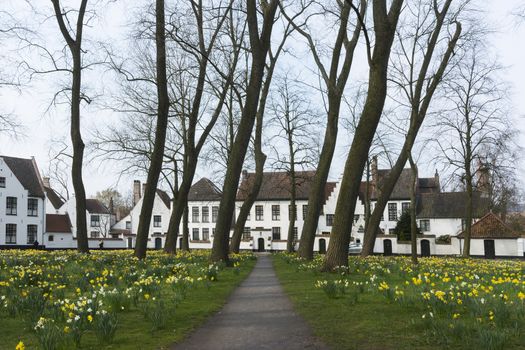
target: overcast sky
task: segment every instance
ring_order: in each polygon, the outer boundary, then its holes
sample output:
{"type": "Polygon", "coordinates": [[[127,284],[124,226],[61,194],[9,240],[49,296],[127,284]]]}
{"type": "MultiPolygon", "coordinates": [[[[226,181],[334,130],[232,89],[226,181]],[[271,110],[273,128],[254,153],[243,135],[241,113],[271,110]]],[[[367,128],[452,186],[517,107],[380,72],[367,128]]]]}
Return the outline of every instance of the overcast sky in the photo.
{"type": "MultiPolygon", "coordinates": [[[[68,128],[68,110],[63,106],[54,107],[46,112],[51,97],[57,86],[51,75],[48,79],[40,79],[22,87],[20,92],[5,90],[0,90],[0,107],[2,111],[12,112],[24,126],[24,136],[14,139],[0,135],[0,155],[23,157],[35,157],[42,173],[48,170],[49,152],[52,140],[60,140],[69,143],[68,128]]],[[[504,76],[512,88],[508,92],[511,97],[513,111],[516,118],[516,128],[525,133],[525,89],[525,22],[521,26],[511,12],[523,5],[524,1],[512,0],[478,1],[479,5],[485,7],[484,19],[496,32],[490,36],[492,53],[479,52],[480,55],[490,54],[497,55],[502,65],[507,67],[504,76]]],[[[109,35],[120,40],[124,37],[127,31],[126,26],[133,10],[130,1],[121,1],[110,6],[108,13],[96,23],[96,27],[85,29],[91,38],[104,39],[109,35]]],[[[84,180],[88,196],[93,195],[98,191],[111,186],[117,186],[122,192],[131,188],[133,177],[122,178],[119,182],[113,165],[102,162],[91,162],[85,166],[84,180]]],[[[83,133],[88,141],[90,133],[94,128],[103,128],[107,122],[115,122],[119,118],[112,113],[94,106],[83,111],[83,133]]],[[[36,18],[41,24],[40,28],[42,37],[58,37],[55,21],[44,22],[45,14],[52,15],[51,2],[47,0],[38,0],[30,2],[42,12],[42,16],[36,18]]],[[[344,154],[349,141],[342,136],[339,141],[340,145],[336,154],[331,175],[332,179],[338,178],[342,170],[345,159],[344,154]]],[[[19,5],[20,1],[0,0],[0,9],[18,16],[25,13],[19,5]]],[[[354,68],[351,77],[366,77],[367,69],[366,65],[362,64],[354,68]]],[[[105,76],[98,76],[95,80],[85,79],[94,88],[103,87],[105,76]]],[[[432,176],[435,170],[424,168],[420,170],[422,176],[432,176]]],[[[210,176],[206,170],[199,169],[194,180],[202,176],[210,176]]],[[[525,147],[524,137],[520,135],[519,140],[520,146],[525,147]]],[[[525,163],[522,158],[519,167],[523,169],[525,163]]],[[[34,19],[26,16],[25,20],[29,22],[34,19]]],[[[523,174],[520,181],[525,182],[523,174]]]]}

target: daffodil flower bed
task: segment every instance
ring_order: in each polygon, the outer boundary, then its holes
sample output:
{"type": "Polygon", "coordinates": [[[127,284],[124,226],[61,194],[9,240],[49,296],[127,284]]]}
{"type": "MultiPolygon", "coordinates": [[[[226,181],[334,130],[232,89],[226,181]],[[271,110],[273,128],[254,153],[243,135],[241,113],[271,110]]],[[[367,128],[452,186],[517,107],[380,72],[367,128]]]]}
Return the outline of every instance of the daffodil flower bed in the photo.
{"type": "Polygon", "coordinates": [[[219,264],[210,264],[208,251],[180,252],[173,257],[162,252],[150,252],[147,259],[139,262],[130,251],[96,251],[86,255],[70,251],[45,252],[28,250],[22,251],[6,250],[0,253],[0,349],[69,349],[80,347],[87,349],[109,348],[114,349],[156,349],[179,340],[189,331],[203,321],[207,315],[220,308],[227,296],[253,267],[255,257],[251,254],[233,255],[234,268],[226,268],[219,264]]]}
{"type": "Polygon", "coordinates": [[[525,349],[525,262],[517,260],[492,260],[449,258],[421,258],[419,265],[413,265],[409,258],[372,256],[368,258],[350,257],[348,267],[341,267],[332,273],[320,273],[323,256],[318,256],[312,261],[304,261],[293,255],[279,254],[273,259],[280,279],[303,315],[311,322],[320,337],[324,338],[335,348],[418,348],[525,349]]]}

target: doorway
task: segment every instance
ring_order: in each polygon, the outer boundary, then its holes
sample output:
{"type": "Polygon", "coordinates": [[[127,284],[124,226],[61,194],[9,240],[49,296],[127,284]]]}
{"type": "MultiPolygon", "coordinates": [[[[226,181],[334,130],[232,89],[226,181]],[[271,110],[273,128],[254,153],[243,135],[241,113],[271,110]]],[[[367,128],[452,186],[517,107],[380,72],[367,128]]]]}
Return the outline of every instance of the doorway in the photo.
{"type": "Polygon", "coordinates": [[[484,240],[484,244],[485,258],[490,259],[494,259],[495,257],[495,241],[493,240],[484,240]]]}
{"type": "Polygon", "coordinates": [[[383,246],[384,256],[388,256],[392,255],[392,241],[389,239],[385,239],[383,242],[383,246]]]}
{"type": "Polygon", "coordinates": [[[128,249],[132,249],[133,247],[133,239],[130,237],[128,237],[127,240],[127,247],[128,249]]]}
{"type": "Polygon", "coordinates": [[[259,238],[258,241],[258,252],[264,252],[265,250],[264,243],[265,245],[264,238],[259,238]]]}
{"type": "Polygon", "coordinates": [[[326,240],[324,239],[319,239],[319,253],[321,254],[325,254],[326,252],[326,240]]]}
{"type": "Polygon", "coordinates": [[[156,237],[158,238],[155,238],[155,249],[158,250],[162,249],[162,239],[160,237],[156,237]]]}
{"type": "Polygon", "coordinates": [[[420,241],[421,249],[421,256],[424,257],[430,257],[431,254],[430,249],[430,244],[429,240],[425,239],[424,239],[420,241]]]}

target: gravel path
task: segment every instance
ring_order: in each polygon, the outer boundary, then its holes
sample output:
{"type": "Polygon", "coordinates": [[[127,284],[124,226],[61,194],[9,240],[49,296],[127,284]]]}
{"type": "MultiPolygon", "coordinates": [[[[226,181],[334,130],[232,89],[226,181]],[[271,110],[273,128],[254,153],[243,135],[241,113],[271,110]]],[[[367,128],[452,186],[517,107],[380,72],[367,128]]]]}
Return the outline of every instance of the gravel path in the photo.
{"type": "Polygon", "coordinates": [[[274,271],[270,257],[266,255],[259,255],[257,263],[250,275],[232,294],[223,309],[209,319],[206,323],[196,330],[184,342],[174,345],[171,349],[175,350],[190,349],[200,350],[211,349],[215,350],[250,349],[327,349],[329,348],[314,337],[310,328],[306,322],[294,312],[291,302],[285,294],[274,271]]]}

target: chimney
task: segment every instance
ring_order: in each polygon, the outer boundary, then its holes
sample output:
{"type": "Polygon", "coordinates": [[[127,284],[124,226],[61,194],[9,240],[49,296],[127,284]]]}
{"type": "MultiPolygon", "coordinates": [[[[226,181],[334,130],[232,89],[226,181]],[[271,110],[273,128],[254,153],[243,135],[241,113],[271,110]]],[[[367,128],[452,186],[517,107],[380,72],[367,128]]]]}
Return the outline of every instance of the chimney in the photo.
{"type": "Polygon", "coordinates": [[[134,180],[133,189],[133,205],[136,205],[140,199],[141,197],[141,184],[140,180],[134,180]]]}
{"type": "Polygon", "coordinates": [[[110,212],[110,214],[115,214],[114,211],[114,206],[113,197],[110,197],[109,206],[109,208],[108,208],[110,212]]]}
{"type": "Polygon", "coordinates": [[[441,192],[440,184],[440,180],[438,170],[436,169],[434,177],[435,181],[435,185],[437,192],[441,192]]]}
{"type": "Polygon", "coordinates": [[[248,175],[248,172],[245,168],[243,171],[242,169],[242,179],[243,181],[247,179],[248,175]]]}
{"type": "Polygon", "coordinates": [[[485,164],[483,163],[481,159],[478,159],[478,167],[477,172],[478,178],[477,189],[481,192],[482,196],[487,197],[489,196],[490,192],[490,180],[489,167],[485,164]]]}
{"type": "Polygon", "coordinates": [[[50,184],[50,178],[48,177],[42,177],[43,184],[44,186],[49,188],[51,187],[50,184]]]}
{"type": "Polygon", "coordinates": [[[373,185],[377,185],[378,179],[378,162],[377,155],[376,155],[372,158],[371,168],[372,182],[375,184],[373,185]]]}

